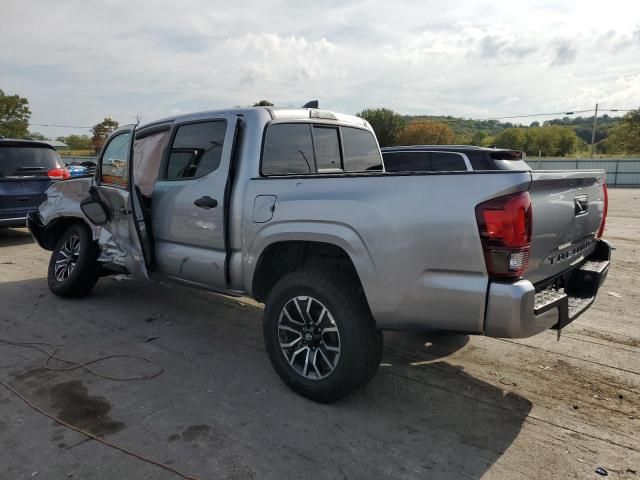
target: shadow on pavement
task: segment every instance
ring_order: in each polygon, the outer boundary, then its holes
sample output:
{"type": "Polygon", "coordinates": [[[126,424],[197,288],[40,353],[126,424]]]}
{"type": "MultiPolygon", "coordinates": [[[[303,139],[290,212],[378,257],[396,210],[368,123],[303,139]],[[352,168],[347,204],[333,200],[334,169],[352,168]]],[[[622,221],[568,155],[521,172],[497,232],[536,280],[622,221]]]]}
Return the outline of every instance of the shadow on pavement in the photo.
{"type": "MultiPolygon", "coordinates": [[[[145,354],[167,370],[154,380],[119,385],[78,372],[73,376],[63,373],[47,374],[29,383],[19,380],[22,371],[40,366],[43,359],[36,355],[19,366],[7,361],[12,352],[0,345],[0,366],[0,379],[8,380],[45,406],[55,386],[77,379],[90,380],[89,396],[100,396],[110,403],[113,420],[127,425],[123,433],[130,448],[143,446],[157,457],[188,465],[201,478],[232,474],[241,465],[246,478],[371,479],[480,478],[490,469],[517,438],[532,404],[525,398],[482,381],[446,361],[446,356],[466,346],[469,337],[413,333],[388,333],[383,364],[367,388],[330,406],[313,403],[290,392],[273,372],[261,341],[261,311],[238,306],[235,301],[204,292],[127,280],[102,279],[93,295],[84,300],[64,300],[49,294],[44,278],[0,284],[0,297],[13,307],[0,311],[0,337],[28,340],[39,336],[39,340],[65,344],[60,353],[86,362],[96,353],[145,354]],[[203,432],[196,443],[189,443],[181,432],[193,427],[203,432]]],[[[38,464],[57,463],[46,434],[37,438],[48,446],[29,453],[20,445],[13,448],[13,454],[0,453],[0,463],[9,462],[15,468],[30,455],[38,464]]],[[[88,470],[103,457],[88,457],[74,471],[88,470]]],[[[132,466],[126,477],[140,477],[145,470],[132,466]]],[[[0,432],[0,445],[6,444],[15,431],[0,432]]],[[[127,374],[125,365],[110,374],[127,374]]],[[[60,471],[66,474],[71,466],[61,464],[60,471]]]]}
{"type": "Polygon", "coordinates": [[[34,242],[28,230],[25,228],[16,229],[12,228],[0,228],[0,247],[21,245],[33,243],[34,242]]]}

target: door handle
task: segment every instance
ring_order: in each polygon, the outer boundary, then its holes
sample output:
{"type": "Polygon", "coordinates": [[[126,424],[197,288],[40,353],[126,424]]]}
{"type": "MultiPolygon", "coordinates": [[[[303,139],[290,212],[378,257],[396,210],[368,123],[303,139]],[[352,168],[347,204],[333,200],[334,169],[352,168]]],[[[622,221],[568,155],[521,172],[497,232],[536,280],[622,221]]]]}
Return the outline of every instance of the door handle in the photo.
{"type": "Polygon", "coordinates": [[[208,196],[204,196],[200,198],[195,200],[194,203],[195,206],[205,209],[215,208],[218,204],[217,200],[214,199],[208,196]]]}

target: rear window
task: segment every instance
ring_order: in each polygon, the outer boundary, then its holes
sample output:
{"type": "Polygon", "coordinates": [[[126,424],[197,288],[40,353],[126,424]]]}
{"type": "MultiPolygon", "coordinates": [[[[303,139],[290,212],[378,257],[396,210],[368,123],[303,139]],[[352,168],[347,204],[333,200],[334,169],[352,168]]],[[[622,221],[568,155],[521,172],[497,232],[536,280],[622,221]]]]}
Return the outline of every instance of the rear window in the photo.
{"type": "Polygon", "coordinates": [[[262,165],[262,175],[306,174],[327,171],[343,170],[349,172],[382,171],[382,158],[373,134],[366,130],[348,127],[339,127],[301,123],[294,124],[275,124],[268,127],[263,148],[262,165]]]}
{"type": "Polygon", "coordinates": [[[344,170],[348,172],[382,171],[382,160],[378,146],[374,137],[370,131],[361,129],[346,127],[341,127],[344,150],[344,170]]]}
{"type": "Polygon", "coordinates": [[[466,171],[467,169],[466,164],[462,156],[456,153],[442,152],[431,152],[430,155],[431,162],[430,171],[466,171]]]}
{"type": "Polygon", "coordinates": [[[338,129],[331,127],[323,127],[313,126],[313,137],[316,156],[316,162],[318,171],[330,169],[342,169],[341,161],[340,148],[338,129]]]}
{"type": "Polygon", "coordinates": [[[470,161],[473,171],[484,170],[496,170],[496,166],[494,165],[494,161],[483,151],[479,152],[469,152],[467,155],[470,161]]]}
{"type": "Polygon", "coordinates": [[[41,174],[45,175],[50,169],[62,167],[62,163],[58,154],[55,150],[48,148],[32,147],[0,146],[0,177],[15,176],[31,176],[41,174]]]}
{"type": "Polygon", "coordinates": [[[394,152],[384,152],[385,166],[386,170],[390,172],[408,172],[412,171],[417,172],[423,171],[430,172],[455,171],[466,171],[467,167],[463,157],[460,154],[451,152],[438,152],[434,151],[430,152],[414,151],[398,151],[394,152]]]}
{"type": "Polygon", "coordinates": [[[263,153],[262,166],[262,174],[269,175],[302,174],[315,172],[314,161],[313,144],[311,134],[311,126],[307,124],[276,124],[269,127],[266,134],[263,153]]]}
{"type": "Polygon", "coordinates": [[[383,153],[386,171],[392,172],[429,171],[429,154],[425,152],[405,152],[400,151],[396,152],[387,152],[383,153]]]}
{"type": "Polygon", "coordinates": [[[514,150],[498,150],[490,153],[490,158],[498,160],[519,160],[523,159],[523,152],[514,150]]]}

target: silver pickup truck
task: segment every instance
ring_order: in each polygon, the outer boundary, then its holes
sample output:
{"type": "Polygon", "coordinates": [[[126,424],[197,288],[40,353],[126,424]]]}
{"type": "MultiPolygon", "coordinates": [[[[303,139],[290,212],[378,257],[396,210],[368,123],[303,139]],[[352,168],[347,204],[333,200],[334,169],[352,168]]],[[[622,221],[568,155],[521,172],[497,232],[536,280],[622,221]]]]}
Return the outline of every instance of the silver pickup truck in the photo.
{"type": "Polygon", "coordinates": [[[28,228],[41,247],[53,251],[48,272],[48,286],[56,295],[81,297],[90,293],[100,276],[123,273],[147,279],[167,279],[231,295],[245,295],[265,303],[263,328],[266,348],[275,370],[291,389],[316,401],[331,402],[365,385],[377,371],[381,355],[384,329],[426,329],[501,337],[528,337],[549,328],[561,329],[590,306],[609,269],[610,247],[602,238],[608,203],[603,171],[531,171],[527,168],[424,172],[387,172],[371,125],[359,118],[318,109],[247,108],[199,113],[169,118],[138,127],[122,127],[110,136],[100,156],[95,177],[69,180],[51,185],[39,210],[28,215],[28,228]]]}

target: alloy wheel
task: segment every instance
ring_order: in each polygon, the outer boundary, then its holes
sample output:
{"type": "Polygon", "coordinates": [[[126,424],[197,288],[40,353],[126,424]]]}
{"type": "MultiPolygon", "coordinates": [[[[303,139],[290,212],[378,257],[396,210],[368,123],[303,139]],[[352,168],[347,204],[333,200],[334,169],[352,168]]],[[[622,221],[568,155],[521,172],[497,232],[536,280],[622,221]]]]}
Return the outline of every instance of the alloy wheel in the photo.
{"type": "Polygon", "coordinates": [[[331,312],[317,299],[307,296],[297,296],[287,301],[280,314],[278,324],[278,337],[281,350],[286,360],[291,368],[306,379],[317,380],[327,377],[334,371],[339,361],[341,344],[339,331],[331,312]]]}
{"type": "Polygon", "coordinates": [[[64,243],[58,252],[56,258],[55,266],[54,270],[55,278],[59,283],[67,279],[75,267],[77,263],[80,253],[80,246],[81,242],[78,235],[71,235],[64,243]]]}

